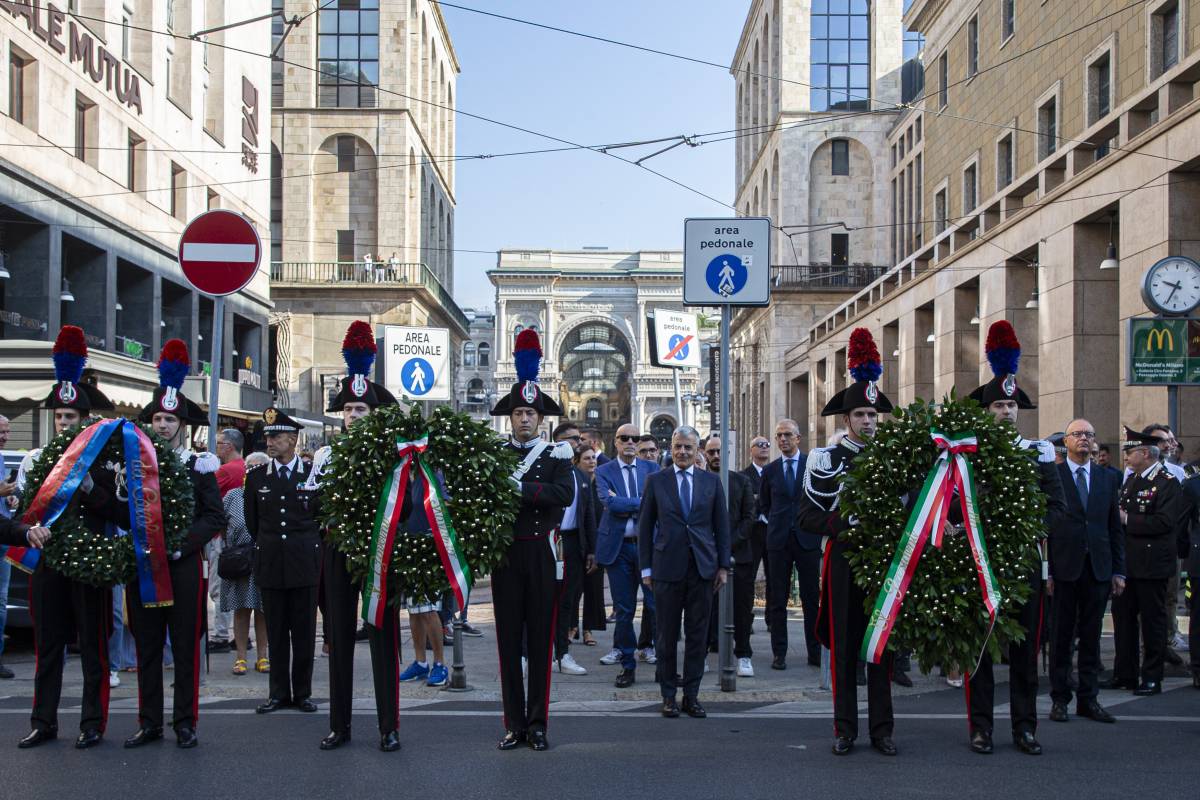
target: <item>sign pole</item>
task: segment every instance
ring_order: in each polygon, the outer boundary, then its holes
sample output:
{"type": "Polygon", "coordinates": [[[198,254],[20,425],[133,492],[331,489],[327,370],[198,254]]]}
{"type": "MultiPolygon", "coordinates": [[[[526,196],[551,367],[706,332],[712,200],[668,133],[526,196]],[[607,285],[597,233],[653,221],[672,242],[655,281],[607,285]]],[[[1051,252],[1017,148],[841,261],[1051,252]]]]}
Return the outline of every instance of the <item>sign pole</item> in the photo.
{"type": "Polygon", "coordinates": [[[212,338],[212,347],[210,360],[208,427],[207,443],[209,452],[215,455],[218,418],[219,384],[223,359],[223,340],[225,295],[217,295],[215,299],[212,338]]]}
{"type": "MultiPolygon", "coordinates": [[[[730,457],[728,435],[729,428],[728,387],[729,380],[728,367],[730,340],[729,318],[731,309],[727,306],[722,309],[720,333],[720,343],[721,353],[719,369],[720,397],[720,446],[721,450],[720,479],[728,511],[730,457]]],[[[735,567],[731,561],[726,583],[719,591],[719,623],[721,634],[719,641],[720,684],[722,692],[736,692],[736,684],[733,653],[734,624],[733,615],[733,572],[735,567]]]]}
{"type": "Polygon", "coordinates": [[[681,426],[685,424],[682,413],[682,406],[680,382],[679,373],[681,369],[672,367],[675,406],[675,410],[677,422],[677,426],[681,426]]]}

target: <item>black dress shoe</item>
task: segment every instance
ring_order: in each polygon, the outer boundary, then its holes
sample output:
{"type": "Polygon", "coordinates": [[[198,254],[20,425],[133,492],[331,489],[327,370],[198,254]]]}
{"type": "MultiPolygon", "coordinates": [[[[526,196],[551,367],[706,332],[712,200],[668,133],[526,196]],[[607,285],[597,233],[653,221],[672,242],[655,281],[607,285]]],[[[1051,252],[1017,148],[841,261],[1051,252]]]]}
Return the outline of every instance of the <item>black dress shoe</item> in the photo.
{"type": "Polygon", "coordinates": [[[320,750],[331,750],[336,749],[342,745],[350,743],[351,739],[351,734],[349,729],[341,731],[332,731],[320,741],[319,746],[320,750]]]}
{"type": "Polygon", "coordinates": [[[1067,704],[1062,702],[1054,701],[1049,714],[1049,720],[1059,722],[1068,722],[1068,711],[1067,704]]]}
{"type": "Polygon", "coordinates": [[[629,669],[622,669],[615,679],[614,684],[615,688],[627,688],[631,686],[635,683],[635,670],[629,669]]]}
{"type": "Polygon", "coordinates": [[[256,708],[256,713],[261,714],[273,713],[290,705],[290,701],[287,701],[274,698],[270,699],[256,708]]]}
{"type": "Polygon", "coordinates": [[[661,710],[662,716],[666,718],[678,718],[680,715],[680,710],[674,698],[664,698],[661,710]]]}
{"type": "Polygon", "coordinates": [[[1032,732],[1027,731],[1019,734],[1014,734],[1013,739],[1014,743],[1020,751],[1028,755],[1042,755],[1042,747],[1032,732]]]}
{"type": "Polygon", "coordinates": [[[786,658],[782,656],[775,656],[771,663],[771,668],[775,670],[787,670],[786,658]]]}
{"type": "Polygon", "coordinates": [[[74,746],[77,749],[87,749],[95,746],[101,743],[102,739],[102,735],[99,730],[93,728],[81,732],[77,738],[74,746]]]}
{"type": "Polygon", "coordinates": [[[976,730],[971,734],[970,741],[970,748],[973,752],[981,754],[992,754],[994,750],[992,736],[990,732],[980,730],[976,730]]]}
{"type": "Polygon", "coordinates": [[[883,736],[885,737],[872,737],[871,741],[872,747],[885,756],[896,756],[898,751],[891,737],[883,736]]]}
{"type": "Polygon", "coordinates": [[[297,710],[304,713],[314,713],[318,711],[318,706],[310,699],[307,698],[298,702],[296,705],[297,710]]]}
{"type": "MultiPolygon", "coordinates": [[[[393,752],[399,750],[401,746],[397,731],[390,731],[380,737],[379,750],[386,752],[393,752]]],[[[347,732],[347,740],[349,737],[349,732],[347,732]]]]}
{"type": "Polygon", "coordinates": [[[544,751],[548,749],[548,740],[545,731],[540,730],[530,731],[527,738],[529,746],[533,751],[544,751]]]}
{"type": "Polygon", "coordinates": [[[142,746],[151,742],[161,740],[163,736],[163,729],[160,727],[142,727],[134,734],[126,739],[123,746],[130,749],[142,746]]]}
{"type": "Polygon", "coordinates": [[[18,748],[25,749],[35,747],[49,741],[57,739],[57,727],[43,729],[41,728],[34,728],[23,738],[18,743],[18,748]]]}
{"type": "Polygon", "coordinates": [[[837,736],[832,747],[832,751],[834,755],[842,756],[850,753],[853,747],[853,740],[848,737],[842,736],[837,736]]]}
{"type": "Polygon", "coordinates": [[[691,717],[696,718],[707,718],[707,713],[697,699],[684,697],[681,707],[681,711],[691,717]]]}
{"type": "Polygon", "coordinates": [[[1133,690],[1133,694],[1137,696],[1148,696],[1161,694],[1162,688],[1160,683],[1152,681],[1144,681],[1133,690]]]}
{"type": "Polygon", "coordinates": [[[198,746],[198,738],[193,727],[182,726],[176,730],[177,747],[181,749],[190,749],[198,746]]]}
{"type": "Polygon", "coordinates": [[[527,741],[527,735],[525,731],[507,731],[504,737],[498,744],[498,749],[503,751],[515,749],[527,741]]]}
{"type": "Polygon", "coordinates": [[[1129,680],[1122,680],[1114,677],[1100,684],[1100,688],[1108,690],[1133,690],[1137,688],[1136,682],[1129,680]]]}
{"type": "Polygon", "coordinates": [[[1077,703],[1076,712],[1077,716],[1089,718],[1099,722],[1110,723],[1115,723],[1115,718],[1095,700],[1094,699],[1077,703]]]}
{"type": "Polygon", "coordinates": [[[906,671],[897,669],[893,674],[892,682],[897,685],[907,688],[911,688],[913,685],[913,681],[906,671]]]}

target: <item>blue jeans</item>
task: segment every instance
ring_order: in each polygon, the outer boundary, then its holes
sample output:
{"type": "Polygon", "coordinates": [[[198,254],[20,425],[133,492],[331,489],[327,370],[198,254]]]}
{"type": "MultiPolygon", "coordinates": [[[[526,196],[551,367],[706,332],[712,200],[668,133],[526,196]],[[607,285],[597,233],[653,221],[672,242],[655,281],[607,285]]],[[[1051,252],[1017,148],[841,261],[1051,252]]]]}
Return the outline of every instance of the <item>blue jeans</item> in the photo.
{"type": "Polygon", "coordinates": [[[137,654],[132,632],[124,623],[123,612],[124,585],[117,585],[112,588],[113,606],[113,628],[109,640],[109,670],[117,671],[125,669],[133,669],[137,667],[137,654]]]}
{"type": "MultiPolygon", "coordinates": [[[[634,670],[636,666],[635,652],[637,644],[637,637],[634,631],[634,619],[638,586],[641,582],[637,541],[629,540],[623,543],[615,561],[606,567],[616,616],[613,645],[621,654],[621,664],[623,669],[634,670]]],[[[643,593],[644,602],[650,614],[654,614],[653,592],[644,588],[643,593]]]]}
{"type": "Polygon", "coordinates": [[[7,612],[7,605],[11,573],[11,565],[3,559],[3,555],[0,553],[0,655],[2,655],[4,648],[4,632],[6,624],[7,612]]]}

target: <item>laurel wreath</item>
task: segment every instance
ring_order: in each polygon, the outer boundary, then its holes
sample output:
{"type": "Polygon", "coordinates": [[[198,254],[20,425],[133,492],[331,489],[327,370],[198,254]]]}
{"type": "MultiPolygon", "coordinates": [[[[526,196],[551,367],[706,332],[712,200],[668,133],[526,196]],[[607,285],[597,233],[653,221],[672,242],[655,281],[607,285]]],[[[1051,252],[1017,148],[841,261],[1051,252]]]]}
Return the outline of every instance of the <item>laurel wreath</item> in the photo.
{"type": "MultiPolygon", "coordinates": [[[[396,463],[396,442],[428,438],[428,448],[421,459],[442,475],[447,509],[474,579],[488,574],[505,559],[520,499],[509,478],[519,462],[516,454],[507,448],[494,430],[466,415],[439,405],[427,419],[416,404],[408,412],[389,404],[354,422],[346,433],[335,441],[321,480],[322,514],[327,542],[345,554],[351,578],[361,586],[368,578],[372,537],[377,507],[387,477],[396,463]]],[[[403,534],[402,528],[397,534],[389,569],[389,604],[398,604],[403,596],[434,599],[450,588],[432,536],[403,534]]]]}
{"type": "MultiPolygon", "coordinates": [[[[101,588],[130,582],[136,578],[136,563],[132,540],[127,531],[117,531],[116,535],[93,531],[83,522],[78,494],[51,527],[53,534],[41,551],[47,566],[75,580],[101,588]]],[[[182,546],[193,517],[194,496],[187,468],[167,442],[146,426],[140,425],[153,444],[157,458],[165,543],[168,552],[175,552],[182,546]]],[[[58,435],[44,447],[28,472],[20,512],[24,512],[64,452],[83,430],[104,420],[98,417],[85,419],[80,427],[70,429],[58,435]]],[[[123,476],[125,463],[121,435],[114,433],[94,462],[102,468],[110,467],[123,476]]],[[[123,494],[115,501],[126,502],[123,494]]]]}
{"type": "Polygon", "coordinates": [[[855,515],[861,523],[842,534],[857,584],[867,592],[866,611],[870,615],[912,508],[902,498],[915,499],[940,452],[929,436],[932,427],[951,435],[973,430],[978,440],[978,452],[968,455],[976,477],[983,537],[1003,602],[989,637],[989,619],[983,603],[976,568],[965,534],[946,536],[942,548],[925,547],[888,644],[890,650],[911,652],[926,672],[935,664],[948,668],[973,669],[985,646],[998,664],[1004,646],[1027,636],[1015,614],[1030,597],[1029,576],[1041,566],[1036,544],[1044,534],[1045,497],[1038,487],[1038,471],[1030,452],[1017,447],[1012,426],[999,424],[973,400],[952,398],[940,406],[919,401],[895,412],[892,420],[883,423],[843,478],[842,513],[855,515]]]}

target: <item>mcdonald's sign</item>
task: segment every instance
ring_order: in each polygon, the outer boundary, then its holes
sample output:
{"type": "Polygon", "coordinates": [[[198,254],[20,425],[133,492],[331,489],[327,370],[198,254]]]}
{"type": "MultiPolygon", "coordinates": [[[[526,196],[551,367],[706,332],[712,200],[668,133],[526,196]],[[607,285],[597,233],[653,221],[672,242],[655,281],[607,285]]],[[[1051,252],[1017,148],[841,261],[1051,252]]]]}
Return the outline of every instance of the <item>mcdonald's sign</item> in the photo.
{"type": "Polygon", "coordinates": [[[1156,327],[1146,331],[1146,341],[1145,348],[1147,352],[1164,352],[1169,353],[1175,349],[1175,342],[1173,334],[1170,328],[1164,327],[1156,327]]]}
{"type": "Polygon", "coordinates": [[[1159,385],[1200,385],[1200,320],[1156,317],[1130,319],[1126,340],[1128,356],[1127,384],[1144,386],[1159,385]]]}

